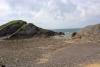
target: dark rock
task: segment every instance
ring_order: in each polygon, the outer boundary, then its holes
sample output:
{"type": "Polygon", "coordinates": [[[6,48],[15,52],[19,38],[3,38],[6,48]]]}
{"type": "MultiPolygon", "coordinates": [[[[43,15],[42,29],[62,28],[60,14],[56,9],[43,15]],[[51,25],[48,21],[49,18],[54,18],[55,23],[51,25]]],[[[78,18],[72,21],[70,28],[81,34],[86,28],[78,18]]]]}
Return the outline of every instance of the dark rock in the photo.
{"type": "Polygon", "coordinates": [[[72,37],[75,37],[77,33],[78,32],[73,32],[72,35],[72,37]]]}
{"type": "Polygon", "coordinates": [[[58,35],[66,35],[62,32],[59,32],[58,35]]]}
{"type": "Polygon", "coordinates": [[[23,37],[21,38],[26,37],[31,37],[35,35],[37,31],[36,27],[37,28],[35,25],[34,25],[30,23],[24,25],[14,33],[11,35],[11,38],[14,37],[20,38],[23,37]]]}
{"type": "MultiPolygon", "coordinates": [[[[40,28],[31,23],[26,23],[25,21],[19,20],[14,20],[16,21],[12,21],[6,24],[1,26],[0,29],[0,35],[1,37],[6,36],[10,36],[8,37],[7,37],[7,39],[16,38],[24,38],[37,37],[48,37],[58,35],[64,35],[64,33],[60,32],[56,32],[49,30],[40,28]]],[[[5,38],[5,39],[6,39],[6,38],[5,38]]]]}
{"type": "Polygon", "coordinates": [[[21,20],[16,20],[18,21],[12,21],[8,23],[1,26],[0,29],[0,37],[5,36],[7,36],[13,34],[15,31],[16,33],[16,30],[23,26],[25,23],[26,25],[26,22],[21,20]]]}
{"type": "Polygon", "coordinates": [[[73,39],[77,39],[75,38],[80,39],[81,39],[81,37],[77,32],[73,32],[71,35],[72,40],[73,39]]]}
{"type": "Polygon", "coordinates": [[[29,23],[23,26],[19,29],[13,34],[12,35],[10,38],[24,38],[37,37],[41,37],[39,36],[44,37],[48,37],[56,35],[55,33],[57,33],[49,30],[48,30],[40,28],[36,26],[31,23],[29,23]]]}
{"type": "Polygon", "coordinates": [[[72,37],[75,37],[77,34],[77,32],[73,32],[72,35],[72,37]]]}

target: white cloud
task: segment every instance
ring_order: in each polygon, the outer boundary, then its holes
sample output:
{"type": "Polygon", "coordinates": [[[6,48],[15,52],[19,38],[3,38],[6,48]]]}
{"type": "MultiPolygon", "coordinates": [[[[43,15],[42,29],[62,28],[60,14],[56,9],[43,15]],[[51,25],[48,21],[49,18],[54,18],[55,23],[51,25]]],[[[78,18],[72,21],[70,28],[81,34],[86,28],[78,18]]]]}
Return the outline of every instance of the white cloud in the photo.
{"type": "Polygon", "coordinates": [[[61,1],[65,4],[68,4],[68,0],[63,0],[61,1]]]}
{"type": "Polygon", "coordinates": [[[93,17],[96,17],[94,19],[92,18],[91,20],[95,20],[95,21],[98,19],[96,19],[98,17],[99,19],[100,17],[100,1],[98,0],[0,0],[0,19],[1,17],[0,21],[6,22],[7,21],[11,19],[11,20],[14,19],[21,19],[26,20],[30,22],[34,22],[35,24],[41,26],[39,27],[50,28],[59,28],[76,27],[81,27],[79,26],[83,24],[84,23],[81,21],[89,22],[84,24],[84,25],[89,24],[91,24],[89,20],[91,19],[89,18],[93,17]]]}
{"type": "Polygon", "coordinates": [[[9,13],[10,9],[9,5],[8,4],[5,0],[0,0],[0,17],[4,16],[9,13]]]}

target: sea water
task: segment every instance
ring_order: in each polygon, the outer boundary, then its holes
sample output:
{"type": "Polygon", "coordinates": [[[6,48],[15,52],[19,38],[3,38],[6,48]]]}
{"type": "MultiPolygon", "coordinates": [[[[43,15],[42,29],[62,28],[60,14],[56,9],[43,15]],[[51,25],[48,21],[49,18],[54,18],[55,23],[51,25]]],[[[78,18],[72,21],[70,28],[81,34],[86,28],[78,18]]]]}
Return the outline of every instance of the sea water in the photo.
{"type": "Polygon", "coordinates": [[[74,28],[72,29],[53,29],[53,31],[58,32],[63,32],[66,36],[70,36],[73,32],[79,32],[80,30],[80,28],[74,28]]]}

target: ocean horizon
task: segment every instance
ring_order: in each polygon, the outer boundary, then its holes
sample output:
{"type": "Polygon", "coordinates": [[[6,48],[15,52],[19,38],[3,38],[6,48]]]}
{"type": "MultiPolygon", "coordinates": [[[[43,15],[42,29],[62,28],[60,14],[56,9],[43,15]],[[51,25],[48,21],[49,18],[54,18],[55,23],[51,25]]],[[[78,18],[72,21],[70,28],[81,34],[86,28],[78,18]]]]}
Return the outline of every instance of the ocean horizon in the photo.
{"type": "Polygon", "coordinates": [[[69,29],[52,29],[53,31],[58,32],[62,32],[68,37],[74,32],[79,32],[81,28],[71,28],[69,29]]]}
{"type": "Polygon", "coordinates": [[[80,31],[81,28],[72,28],[74,29],[71,28],[69,29],[52,29],[53,31],[58,32],[70,33],[76,32],[80,31]]]}

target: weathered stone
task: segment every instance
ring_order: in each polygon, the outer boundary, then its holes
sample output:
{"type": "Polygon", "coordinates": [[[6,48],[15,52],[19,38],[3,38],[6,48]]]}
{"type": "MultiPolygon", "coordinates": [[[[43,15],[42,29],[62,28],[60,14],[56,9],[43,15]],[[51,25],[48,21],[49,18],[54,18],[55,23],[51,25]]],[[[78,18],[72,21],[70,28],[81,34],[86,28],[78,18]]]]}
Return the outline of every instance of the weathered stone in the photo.
{"type": "Polygon", "coordinates": [[[16,30],[23,26],[25,23],[26,25],[26,22],[21,20],[14,20],[16,21],[12,21],[8,23],[1,26],[0,29],[0,37],[7,36],[13,34],[15,31],[16,33],[16,30]]]}
{"type": "Polygon", "coordinates": [[[100,24],[95,24],[97,25],[91,25],[86,27],[82,29],[78,32],[76,33],[78,34],[74,34],[76,35],[72,37],[76,38],[81,37],[82,38],[92,40],[96,40],[100,39],[100,24]]]}
{"type": "Polygon", "coordinates": [[[56,35],[64,35],[64,33],[60,32],[56,32],[49,30],[40,28],[31,23],[26,23],[25,21],[19,20],[14,20],[16,21],[12,21],[6,24],[1,26],[0,29],[0,35],[1,37],[6,36],[10,36],[6,38],[8,39],[13,38],[24,38],[37,37],[48,37],[56,35]]]}

